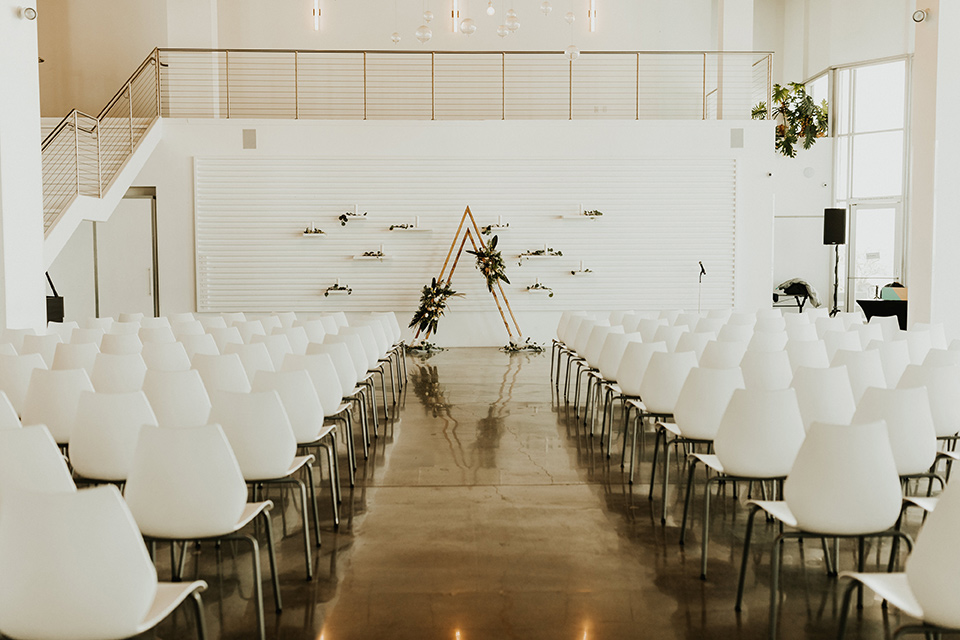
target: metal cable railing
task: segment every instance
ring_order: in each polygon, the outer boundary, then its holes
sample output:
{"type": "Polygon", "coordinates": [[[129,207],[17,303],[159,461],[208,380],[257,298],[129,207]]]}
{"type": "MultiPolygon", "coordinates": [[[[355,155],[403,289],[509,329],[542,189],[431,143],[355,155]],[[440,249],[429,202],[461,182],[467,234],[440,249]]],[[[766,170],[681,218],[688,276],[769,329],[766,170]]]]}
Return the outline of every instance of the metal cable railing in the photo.
{"type": "Polygon", "coordinates": [[[126,159],[131,154],[151,123],[159,116],[158,51],[154,50],[98,115],[94,116],[74,110],[59,123],[42,142],[43,199],[44,203],[44,230],[49,230],[74,197],[78,195],[101,197],[126,159]]]}
{"type": "Polygon", "coordinates": [[[75,195],[101,196],[157,116],[181,118],[388,119],[451,120],[490,119],[750,119],[751,105],[770,100],[772,54],[764,52],[583,52],[575,62],[558,52],[449,52],[154,49],[97,117],[74,110],[42,141],[45,231],[51,228],[75,195]]]}
{"type": "Polygon", "coordinates": [[[334,119],[419,119],[423,120],[510,119],[750,119],[750,106],[766,99],[769,104],[771,54],[764,52],[583,52],[575,62],[558,52],[476,52],[241,50],[161,49],[161,113],[168,117],[334,119]]]}

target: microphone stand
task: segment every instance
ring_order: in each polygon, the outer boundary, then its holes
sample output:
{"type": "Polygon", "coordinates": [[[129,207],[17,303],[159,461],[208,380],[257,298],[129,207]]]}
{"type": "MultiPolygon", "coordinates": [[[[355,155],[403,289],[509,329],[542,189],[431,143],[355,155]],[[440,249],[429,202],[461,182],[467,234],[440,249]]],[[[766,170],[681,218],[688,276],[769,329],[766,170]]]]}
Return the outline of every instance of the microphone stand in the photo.
{"type": "Polygon", "coordinates": [[[701,261],[699,262],[700,268],[700,272],[698,280],[698,315],[701,311],[702,287],[702,279],[706,272],[701,261]]]}
{"type": "Polygon", "coordinates": [[[839,311],[838,302],[839,274],[838,275],[839,261],[839,244],[835,245],[835,265],[834,274],[835,276],[833,294],[833,307],[829,314],[830,318],[836,316],[839,311]]]}

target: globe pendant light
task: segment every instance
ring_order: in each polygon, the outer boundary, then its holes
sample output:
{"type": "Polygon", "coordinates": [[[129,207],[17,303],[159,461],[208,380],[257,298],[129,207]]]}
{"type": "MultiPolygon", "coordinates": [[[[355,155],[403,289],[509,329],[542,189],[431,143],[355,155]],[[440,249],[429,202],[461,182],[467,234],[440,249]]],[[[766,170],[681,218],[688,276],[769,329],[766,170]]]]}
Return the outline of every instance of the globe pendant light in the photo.
{"type": "Polygon", "coordinates": [[[428,23],[433,20],[434,16],[435,15],[431,12],[433,11],[426,10],[423,14],[423,18],[424,22],[428,23]]]}
{"type": "Polygon", "coordinates": [[[496,10],[493,4],[493,0],[488,0],[488,5],[486,8],[486,15],[491,16],[495,15],[496,10]]]}
{"type": "Polygon", "coordinates": [[[394,44],[399,44],[401,40],[401,35],[397,32],[393,32],[391,35],[391,39],[394,44]]]}
{"type": "Polygon", "coordinates": [[[497,27],[497,35],[501,38],[508,36],[511,32],[508,26],[504,24],[502,24],[497,27]]]}
{"type": "Polygon", "coordinates": [[[432,31],[425,23],[416,29],[415,36],[421,44],[428,42],[432,37],[432,31]]]}
{"type": "Polygon", "coordinates": [[[545,16],[549,14],[553,9],[549,1],[550,0],[544,0],[540,5],[540,10],[545,16]]]}
{"type": "Polygon", "coordinates": [[[576,18],[575,14],[571,11],[572,12],[567,12],[564,17],[567,23],[572,25],[576,19],[576,18]]]}
{"type": "Polygon", "coordinates": [[[564,52],[565,55],[571,62],[579,58],[580,54],[580,50],[574,45],[569,45],[564,52]]]}
{"type": "Polygon", "coordinates": [[[464,18],[460,23],[460,31],[465,35],[471,35],[476,32],[477,28],[475,22],[470,18],[464,18]]]}

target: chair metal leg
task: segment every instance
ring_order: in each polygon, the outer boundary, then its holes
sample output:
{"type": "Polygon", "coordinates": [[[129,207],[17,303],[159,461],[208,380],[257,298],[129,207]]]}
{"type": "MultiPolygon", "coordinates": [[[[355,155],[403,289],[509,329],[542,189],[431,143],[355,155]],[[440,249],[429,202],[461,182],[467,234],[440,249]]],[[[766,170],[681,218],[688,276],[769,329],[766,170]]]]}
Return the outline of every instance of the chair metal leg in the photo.
{"type": "Polygon", "coordinates": [[[853,592],[857,587],[859,582],[851,579],[845,588],[843,594],[838,627],[838,640],[844,640],[851,601],[853,592]]]}
{"type": "Polygon", "coordinates": [[[683,514],[681,527],[679,544],[684,546],[687,520],[689,507],[692,492],[695,470],[698,459],[693,457],[690,461],[690,467],[688,473],[687,488],[686,486],[683,514]]]}
{"type": "MultiPolygon", "coordinates": [[[[318,503],[316,493],[316,488],[313,473],[313,469],[312,465],[307,465],[307,470],[310,499],[312,506],[314,528],[317,548],[321,547],[321,538],[318,511],[318,503]]],[[[307,517],[307,513],[304,509],[303,520],[304,529],[308,529],[307,517]]],[[[322,480],[322,468],[318,459],[317,469],[322,480]]],[[[333,472],[332,465],[330,468],[331,477],[333,472]]],[[[327,452],[329,458],[329,449],[327,452]]]]}
{"type": "Polygon", "coordinates": [[[709,527],[711,492],[711,485],[716,483],[720,476],[716,476],[708,479],[705,484],[704,509],[702,527],[701,554],[701,579],[705,581],[707,573],[709,527]]]}
{"type": "Polygon", "coordinates": [[[199,591],[194,591],[191,595],[195,614],[198,640],[206,640],[207,634],[205,618],[202,599],[199,591]]]}
{"type": "Polygon", "coordinates": [[[670,444],[667,431],[663,430],[663,464],[664,468],[662,482],[662,501],[661,524],[665,524],[667,511],[667,492],[669,481],[670,449],[670,444]]]}
{"type": "MultiPolygon", "coordinates": [[[[267,534],[268,549],[276,607],[278,614],[282,609],[282,604],[279,586],[279,575],[277,566],[274,541],[272,528],[270,522],[269,510],[264,510],[262,513],[267,534]]],[[[258,580],[258,585],[260,580],[259,573],[259,550],[257,549],[257,554],[258,580]]]]}
{"type": "MultiPolygon", "coordinates": [[[[251,554],[254,578],[254,590],[256,601],[256,610],[259,635],[260,640],[266,640],[264,604],[263,600],[262,577],[260,563],[259,545],[257,541],[253,536],[247,535],[233,535],[222,538],[225,540],[234,540],[242,542],[247,542],[251,547],[251,554]]],[[[279,588],[277,583],[275,583],[275,589],[277,605],[277,612],[280,612],[279,588]]],[[[269,524],[267,524],[267,532],[271,531],[269,524]]],[[[268,533],[269,539],[272,540],[272,534],[268,533]]],[[[274,575],[277,574],[274,567],[274,575]]]]}
{"type": "Polygon", "coordinates": [[[755,516],[759,509],[755,504],[748,517],[739,577],[737,595],[735,606],[735,611],[739,612],[742,611],[742,602],[745,580],[755,516]]]}
{"type": "Polygon", "coordinates": [[[781,534],[776,537],[773,544],[771,559],[771,577],[770,600],[769,637],[772,640],[776,640],[776,635],[778,624],[780,595],[779,590],[780,567],[783,535],[781,534]]]}

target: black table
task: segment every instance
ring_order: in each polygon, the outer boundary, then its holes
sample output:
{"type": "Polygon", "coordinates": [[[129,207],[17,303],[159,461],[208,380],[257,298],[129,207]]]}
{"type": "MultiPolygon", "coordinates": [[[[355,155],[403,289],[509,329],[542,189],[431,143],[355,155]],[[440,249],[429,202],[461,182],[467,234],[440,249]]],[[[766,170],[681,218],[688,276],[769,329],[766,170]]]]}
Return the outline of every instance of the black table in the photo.
{"type": "Polygon", "coordinates": [[[897,316],[901,330],[906,330],[907,326],[907,300],[901,300],[863,299],[856,301],[863,311],[868,321],[872,317],[877,316],[881,317],[892,316],[897,316]]]}

